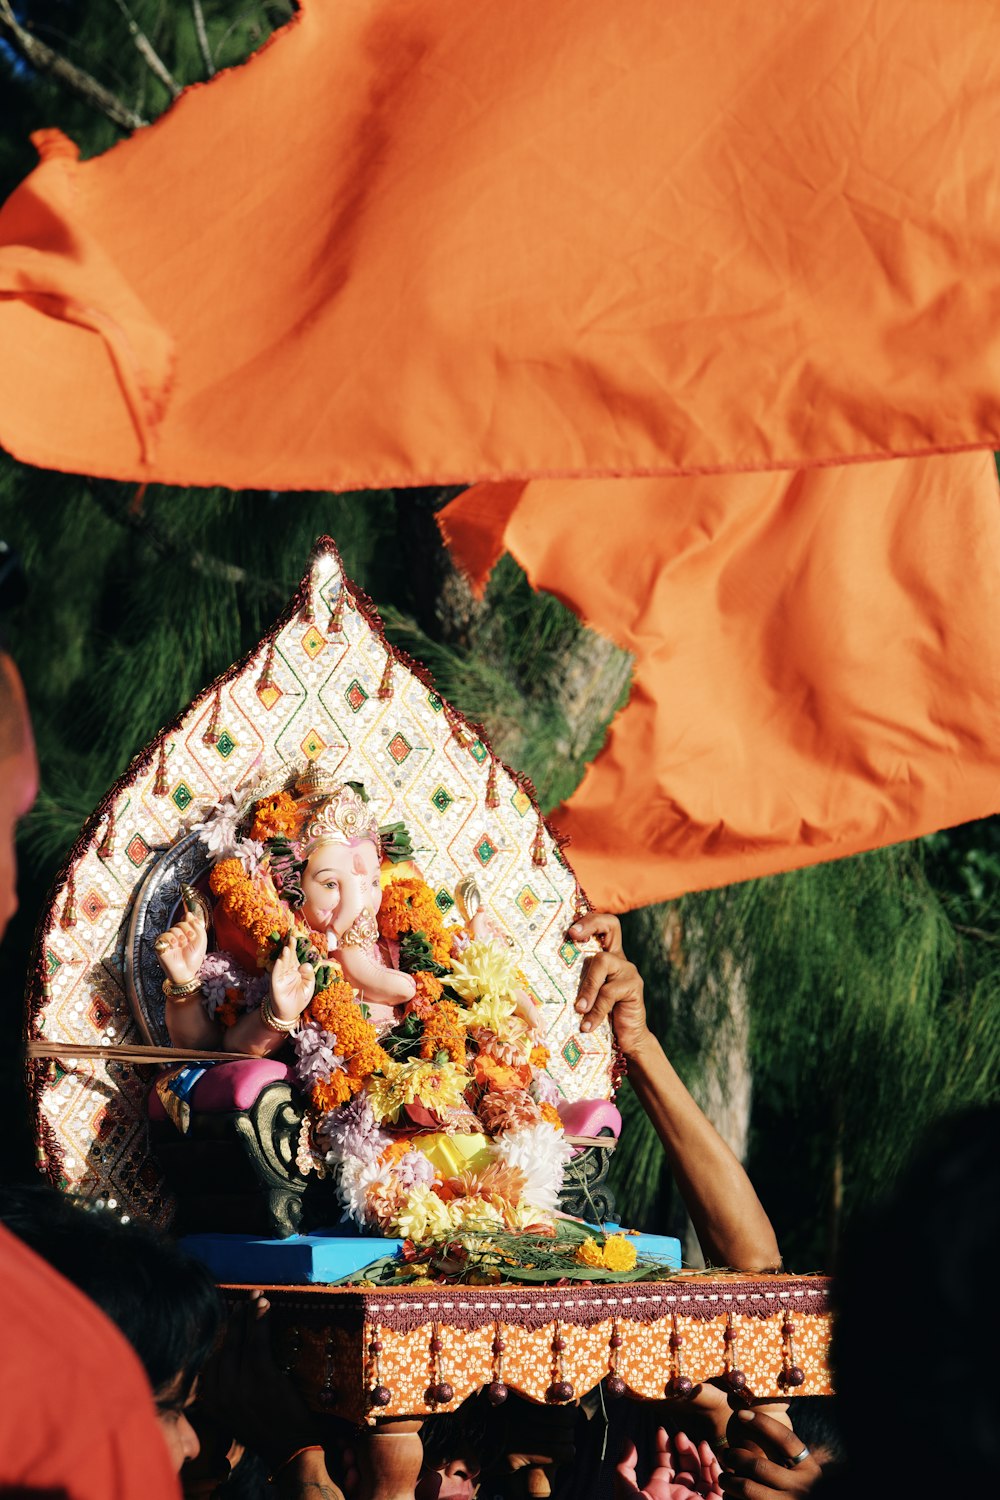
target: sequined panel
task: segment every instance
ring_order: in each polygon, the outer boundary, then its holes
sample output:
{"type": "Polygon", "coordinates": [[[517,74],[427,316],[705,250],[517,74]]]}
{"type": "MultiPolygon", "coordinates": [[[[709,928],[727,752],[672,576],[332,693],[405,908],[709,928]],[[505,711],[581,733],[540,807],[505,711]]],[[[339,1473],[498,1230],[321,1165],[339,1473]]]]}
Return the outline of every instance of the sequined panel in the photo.
{"type": "MultiPolygon", "coordinates": [[[[299,770],[310,760],[365,785],[382,823],[402,819],[412,835],[416,860],[447,915],[458,879],[474,874],[486,904],[511,937],[530,988],[542,1008],[551,1072],[566,1099],[609,1098],[613,1057],[608,1030],[581,1036],[572,1009],[583,956],[564,936],[580,900],[577,883],[524,788],[428,684],[390,656],[377,616],[346,585],[336,547],[327,539],[317,545],[301,589],[275,628],[247,661],[213,684],[133,762],[84,830],[59,880],[43,925],[29,996],[33,1038],[99,1047],[147,1041],[127,1002],[122,973],[130,912],[137,887],[163,853],[218,801],[262,774],[299,770]]],[[[42,1163],[69,1188],[160,1224],[170,1221],[171,1205],[147,1146],[144,1103],[150,1073],[113,1060],[59,1059],[34,1065],[34,1092],[42,1163]]]]}

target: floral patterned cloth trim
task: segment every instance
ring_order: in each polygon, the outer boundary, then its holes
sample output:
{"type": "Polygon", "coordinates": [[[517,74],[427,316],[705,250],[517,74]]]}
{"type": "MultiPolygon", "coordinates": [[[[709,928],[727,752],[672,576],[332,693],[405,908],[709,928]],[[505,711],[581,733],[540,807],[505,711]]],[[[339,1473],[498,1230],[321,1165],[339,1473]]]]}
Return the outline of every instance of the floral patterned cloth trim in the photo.
{"type": "Polygon", "coordinates": [[[269,1288],[282,1357],[311,1405],[358,1421],[452,1410],[471,1393],[501,1377],[508,1388],[542,1404],[557,1374],[580,1398],[614,1370],[634,1398],[658,1400],[677,1369],[668,1339],[674,1330],[683,1336],[683,1374],[694,1382],[723,1375],[728,1362],[745,1374],[748,1392],[761,1397],[831,1393],[828,1353],[830,1326],[825,1278],[774,1277],[677,1280],[659,1285],[640,1284],[598,1288],[535,1289],[425,1288],[374,1294],[349,1289],[269,1288]],[[794,1326],[794,1363],[803,1380],[792,1390],[782,1380],[790,1361],[784,1329],[794,1326]],[[444,1381],[452,1390],[450,1401],[431,1400],[432,1388],[444,1381]],[[374,1408],[369,1394],[379,1386],[385,1401],[374,1408]],[[494,1345],[499,1337],[504,1345],[500,1375],[494,1345]],[[369,1351],[378,1345],[377,1363],[369,1351]]]}

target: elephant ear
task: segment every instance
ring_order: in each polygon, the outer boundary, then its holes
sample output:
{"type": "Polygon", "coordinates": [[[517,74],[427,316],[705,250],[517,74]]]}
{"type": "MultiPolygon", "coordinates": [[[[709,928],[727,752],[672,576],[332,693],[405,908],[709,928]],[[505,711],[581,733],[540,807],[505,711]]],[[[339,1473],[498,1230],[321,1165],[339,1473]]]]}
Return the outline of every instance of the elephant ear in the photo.
{"type": "Polygon", "coordinates": [[[549,1072],[562,1099],[608,1099],[612,1092],[613,1049],[607,1028],[579,1034],[573,1010],[583,959],[565,931],[586,903],[575,876],[541,814],[527,781],[501,763],[482,733],[436,692],[424,670],[396,656],[372,607],[345,577],[335,544],[325,537],[313,549],[304,579],[279,620],[248,655],[217,678],[135,758],[83,828],[42,915],[29,988],[32,1095],[40,1160],[45,1170],[68,1189],[164,1225],[172,1207],[147,1143],[144,1108],[149,1075],[126,1052],[114,1057],[108,1048],[166,1044],[159,969],[151,942],[178,910],[182,882],[202,890],[225,820],[208,818],[215,808],[232,807],[242,816],[258,797],[292,787],[310,764],[355,787],[376,812],[383,841],[383,878],[399,874],[414,856],[447,923],[460,920],[456,892],[473,875],[483,908],[510,938],[525,988],[541,1011],[549,1072]]]}

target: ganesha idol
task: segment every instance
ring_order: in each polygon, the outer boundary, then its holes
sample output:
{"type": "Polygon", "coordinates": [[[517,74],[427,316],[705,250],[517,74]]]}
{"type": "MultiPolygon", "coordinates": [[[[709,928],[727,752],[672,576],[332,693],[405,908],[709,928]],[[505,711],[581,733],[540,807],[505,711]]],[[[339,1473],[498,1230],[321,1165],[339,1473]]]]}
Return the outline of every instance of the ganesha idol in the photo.
{"type": "Polygon", "coordinates": [[[446,925],[433,893],[407,858],[410,845],[401,824],[382,830],[359,784],[335,784],[312,766],[292,788],[259,798],[244,821],[231,803],[198,827],[216,859],[209,880],[213,903],[189,891],[186,914],[154,943],[165,976],[166,1024],[174,1046],[264,1056],[289,1048],[308,1107],[300,1163],[330,1179],[343,1211],[360,1225],[416,1240],[436,1239],[463,1230],[519,1229],[551,1222],[571,1152],[556,1105],[558,1090],[546,1071],[548,1054],[538,1037],[539,1017],[506,938],[480,904],[474,882],[463,880],[455,894],[462,924],[446,925]]]}

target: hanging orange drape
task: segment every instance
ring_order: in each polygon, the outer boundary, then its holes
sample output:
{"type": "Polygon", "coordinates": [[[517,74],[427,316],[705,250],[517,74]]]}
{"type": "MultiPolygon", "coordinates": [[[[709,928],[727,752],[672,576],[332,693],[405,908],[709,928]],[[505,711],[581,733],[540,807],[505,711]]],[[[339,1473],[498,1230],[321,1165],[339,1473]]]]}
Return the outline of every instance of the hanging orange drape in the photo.
{"type": "Polygon", "coordinates": [[[301,13],[249,63],[185,94],[160,122],[86,164],[57,132],[37,137],[42,162],[0,210],[0,444],[32,464],[128,479],[290,490],[484,481],[452,509],[447,525],[457,553],[474,572],[508,545],[534,578],[637,654],[633,698],[562,819],[593,897],[615,907],[845,853],[992,811],[996,806],[996,483],[983,450],[1000,441],[1000,6],[941,0],[718,0],[711,5],[620,0],[302,0],[301,13]]]}
{"type": "Polygon", "coordinates": [[[855,853],[1000,810],[1000,510],[995,462],[984,453],[831,468],[793,474],[601,481],[548,481],[473,488],[446,507],[440,522],[453,553],[479,588],[504,548],[524,566],[533,584],[558,596],[591,625],[636,655],[631,698],[577,791],[554,819],[571,838],[569,858],[593,902],[620,911],[680,894],[855,853]]]}
{"type": "Polygon", "coordinates": [[[93,161],[78,163],[63,137],[45,136],[42,163],[0,211],[0,444],[37,465],[130,479],[275,488],[351,488],[553,475],[621,475],[769,468],[997,444],[1000,432],[1000,5],[939,0],[714,0],[475,0],[302,0],[301,14],[249,63],[185,94],[162,120],[93,161]]]}

